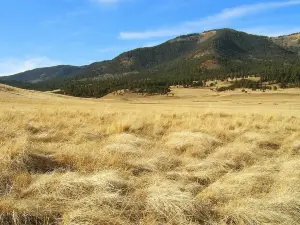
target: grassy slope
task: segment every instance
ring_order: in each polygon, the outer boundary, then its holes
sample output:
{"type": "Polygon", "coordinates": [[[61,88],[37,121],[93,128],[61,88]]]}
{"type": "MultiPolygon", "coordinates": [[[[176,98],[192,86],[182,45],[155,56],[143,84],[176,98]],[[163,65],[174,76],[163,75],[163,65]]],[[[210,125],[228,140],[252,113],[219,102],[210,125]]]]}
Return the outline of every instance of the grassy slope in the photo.
{"type": "Polygon", "coordinates": [[[300,33],[296,33],[294,34],[288,35],[272,38],[275,43],[288,49],[293,51],[298,52],[300,53],[300,33]]]}
{"type": "MultiPolygon", "coordinates": [[[[173,224],[299,224],[300,190],[300,117],[289,116],[289,110],[282,111],[280,116],[266,113],[273,109],[268,103],[270,96],[266,94],[261,100],[265,105],[264,114],[209,112],[198,109],[184,111],[178,102],[169,111],[165,107],[146,104],[132,104],[109,95],[105,100],[84,100],[44,93],[25,91],[0,85],[0,96],[1,106],[0,113],[0,150],[1,154],[0,167],[0,224],[173,224]],[[149,107],[154,109],[145,111],[149,107]]],[[[188,97],[192,90],[176,90],[177,97],[182,99],[181,105],[188,104],[188,97]]],[[[171,104],[171,99],[144,99],[143,101],[159,101],[171,104]]],[[[211,100],[222,101],[222,96],[210,96],[211,100]]],[[[239,93],[229,98],[243,99],[239,93]]],[[[209,92],[203,92],[202,97],[206,98],[209,92]]],[[[251,95],[243,95],[251,102],[251,95]]]]}

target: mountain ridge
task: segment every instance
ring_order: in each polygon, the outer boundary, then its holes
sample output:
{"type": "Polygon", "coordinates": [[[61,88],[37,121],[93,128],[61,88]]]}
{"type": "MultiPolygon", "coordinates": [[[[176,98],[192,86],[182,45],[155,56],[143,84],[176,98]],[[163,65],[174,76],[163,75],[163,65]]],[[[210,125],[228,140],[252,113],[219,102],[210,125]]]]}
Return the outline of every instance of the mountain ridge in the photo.
{"type": "Polygon", "coordinates": [[[44,68],[40,68],[13,75],[0,78],[4,82],[13,82],[17,85],[21,82],[50,86],[50,89],[59,88],[64,80],[80,79],[83,80],[92,78],[95,79],[107,79],[115,77],[122,77],[135,74],[142,77],[155,75],[175,79],[198,75],[204,71],[208,74],[214,73],[206,70],[218,71],[219,73],[228,74],[239,71],[248,71],[248,73],[258,73],[262,71],[255,68],[256,67],[262,68],[267,64],[281,64],[285,63],[289,64],[293,61],[299,60],[298,51],[299,50],[284,43],[294,43],[295,35],[297,39],[298,33],[275,38],[256,35],[228,28],[205,31],[200,33],[181,35],[156,46],[150,47],[139,48],[124,52],[111,60],[102,61],[83,66],[75,66],[63,65],[44,68]],[[293,42],[288,40],[293,39],[293,42]]]}
{"type": "Polygon", "coordinates": [[[36,83],[50,79],[56,78],[62,76],[67,76],[71,74],[84,71],[84,68],[88,67],[86,65],[82,66],[64,65],[55,65],[57,66],[41,67],[11,75],[0,77],[0,79],[5,80],[13,80],[27,82],[36,83]]]}

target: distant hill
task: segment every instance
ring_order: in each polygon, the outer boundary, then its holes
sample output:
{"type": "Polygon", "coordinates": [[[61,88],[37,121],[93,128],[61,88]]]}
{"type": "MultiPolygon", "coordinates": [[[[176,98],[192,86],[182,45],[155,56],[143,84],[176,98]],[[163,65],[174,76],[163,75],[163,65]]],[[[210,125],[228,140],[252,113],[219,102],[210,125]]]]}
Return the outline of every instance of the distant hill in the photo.
{"type": "MultiPolygon", "coordinates": [[[[296,77],[299,59],[297,48],[299,44],[299,34],[295,34],[276,38],[271,38],[263,36],[253,35],[231,29],[218,29],[196,34],[183,35],[170,40],[157,46],[144,48],[140,48],[125,52],[111,60],[96,62],[90,65],[82,67],[65,66],[61,66],[46,68],[42,68],[7,77],[1,78],[5,82],[10,81],[15,83],[8,84],[22,87],[22,83],[27,82],[26,88],[36,89],[39,85],[46,89],[62,88],[63,84],[62,77],[69,80],[76,79],[72,82],[86,82],[86,84],[77,84],[81,87],[89,88],[97,83],[102,82],[101,87],[105,86],[105,92],[110,91],[124,86],[124,82],[129,83],[142,79],[160,80],[166,83],[185,82],[192,79],[202,80],[219,77],[234,76],[245,74],[265,74],[268,72],[268,77],[272,77],[276,76],[276,79],[285,80],[285,74],[288,74],[287,70],[294,71],[292,76],[296,77]],[[294,66],[288,69],[287,66],[294,66]],[[28,85],[29,82],[35,85],[28,85]],[[111,82],[112,79],[117,81],[111,82]]],[[[88,91],[92,95],[95,91],[88,91]]]]}
{"type": "Polygon", "coordinates": [[[6,76],[0,77],[1,80],[12,81],[17,81],[33,83],[37,83],[53,79],[59,78],[68,77],[77,73],[81,73],[85,71],[86,67],[87,66],[81,66],[83,67],[78,66],[62,65],[58,65],[58,66],[39,68],[9,76],[6,76]]]}

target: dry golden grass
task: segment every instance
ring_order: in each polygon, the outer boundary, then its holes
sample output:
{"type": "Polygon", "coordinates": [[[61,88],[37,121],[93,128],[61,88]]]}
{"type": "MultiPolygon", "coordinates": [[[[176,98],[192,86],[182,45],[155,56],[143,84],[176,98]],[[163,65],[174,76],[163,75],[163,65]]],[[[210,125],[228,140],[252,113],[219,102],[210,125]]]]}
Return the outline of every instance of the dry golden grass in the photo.
{"type": "Polygon", "coordinates": [[[300,110],[285,106],[297,100],[296,91],[247,95],[236,93],[217,95],[206,90],[192,90],[178,89],[174,98],[160,97],[145,98],[138,96],[125,100],[120,97],[109,96],[102,100],[86,100],[44,93],[24,91],[0,85],[0,224],[83,224],[145,224],[300,224],[300,119],[297,115],[300,110]],[[247,103],[249,108],[256,104],[259,114],[247,109],[247,103]],[[203,109],[204,104],[214,104],[215,108],[203,109]],[[196,99],[208,102],[197,105],[196,99]],[[287,101],[283,107],[279,107],[282,101],[287,101]],[[261,106],[254,103],[261,100],[261,106]],[[239,99],[243,107],[238,106],[239,99]],[[279,102],[279,106],[272,103],[279,102]]]}

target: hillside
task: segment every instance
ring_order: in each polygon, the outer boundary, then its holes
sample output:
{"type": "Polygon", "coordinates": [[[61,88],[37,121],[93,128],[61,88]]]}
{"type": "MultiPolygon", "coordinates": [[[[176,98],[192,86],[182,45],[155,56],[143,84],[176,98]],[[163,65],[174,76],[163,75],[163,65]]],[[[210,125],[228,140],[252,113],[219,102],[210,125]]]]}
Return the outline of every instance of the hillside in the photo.
{"type": "Polygon", "coordinates": [[[274,38],[273,37],[273,41],[277,44],[280,45],[285,48],[286,48],[295,52],[298,52],[300,55],[300,33],[294,33],[294,34],[282,36],[274,38]]]}
{"type": "Polygon", "coordinates": [[[123,53],[114,59],[105,63],[95,64],[93,68],[88,69],[82,76],[97,76],[105,74],[115,74],[127,72],[135,72],[146,73],[145,71],[152,73],[170,71],[179,71],[184,67],[188,67],[188,70],[193,70],[198,68],[211,60],[218,64],[226,70],[226,65],[222,64],[223,60],[235,62],[237,60],[244,62],[251,61],[258,62],[262,60],[284,60],[293,59],[297,55],[293,52],[285,49],[272,42],[268,37],[252,35],[246,33],[228,29],[208,31],[200,34],[194,34],[181,36],[154,47],[137,49],[123,53]]]}
{"type": "Polygon", "coordinates": [[[67,93],[71,95],[100,97],[112,91],[125,88],[129,86],[141,88],[147,82],[157,90],[165,91],[167,84],[185,84],[189,83],[193,80],[202,81],[218,78],[226,79],[228,77],[236,76],[240,77],[255,74],[266,77],[264,79],[288,83],[297,83],[300,64],[297,53],[280,45],[270,38],[262,36],[252,35],[242,32],[230,29],[220,29],[208,31],[198,34],[183,35],[156,46],[147,48],[141,48],[126,52],[121,54],[114,59],[96,63],[83,67],[62,67],[43,68],[4,78],[5,80],[0,82],[20,87],[32,89],[43,90],[63,89],[67,93]],[[57,78],[68,78],[67,81],[57,78]],[[23,81],[29,82],[32,84],[24,83],[23,81]]]}

